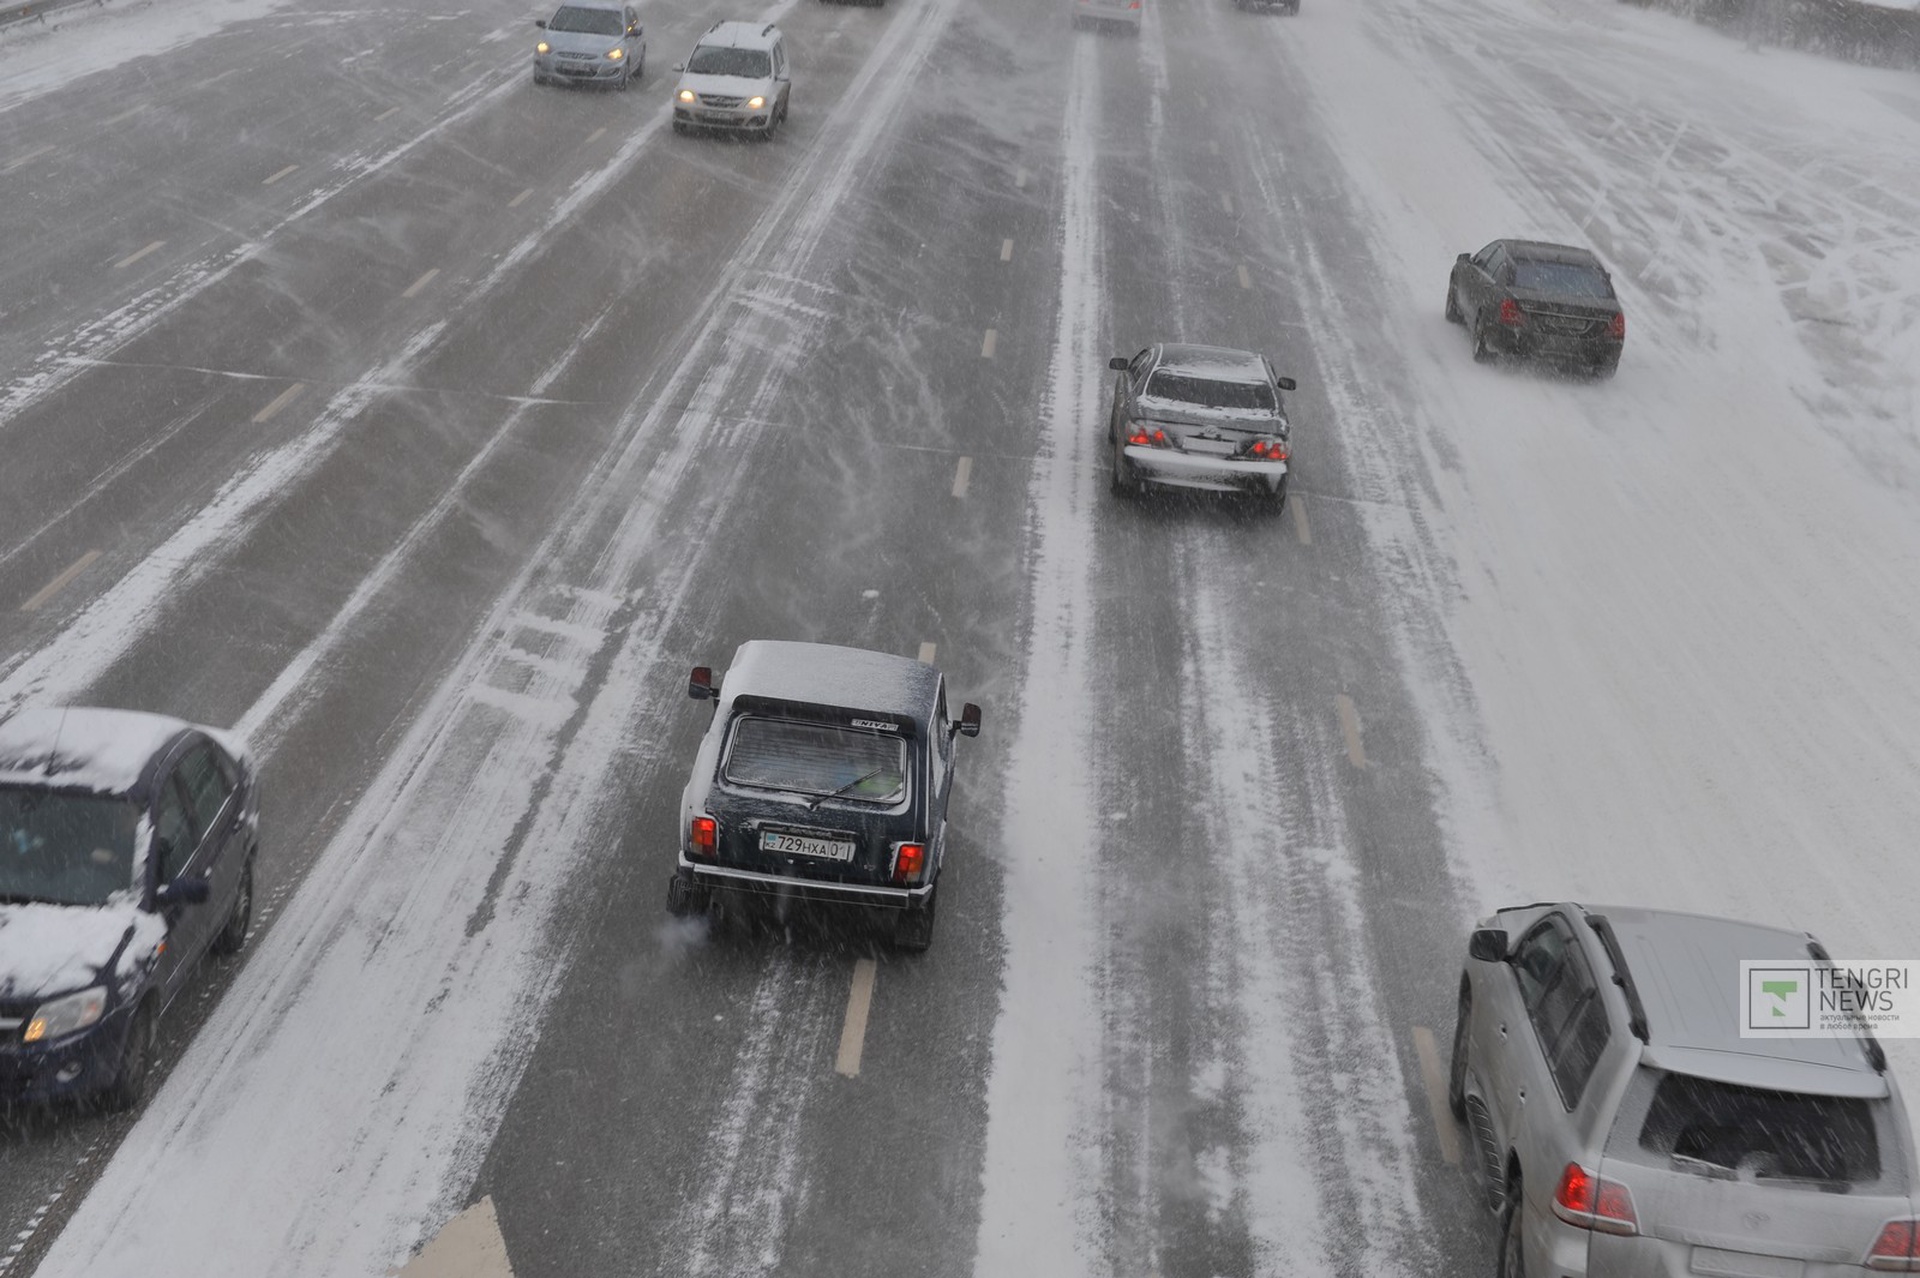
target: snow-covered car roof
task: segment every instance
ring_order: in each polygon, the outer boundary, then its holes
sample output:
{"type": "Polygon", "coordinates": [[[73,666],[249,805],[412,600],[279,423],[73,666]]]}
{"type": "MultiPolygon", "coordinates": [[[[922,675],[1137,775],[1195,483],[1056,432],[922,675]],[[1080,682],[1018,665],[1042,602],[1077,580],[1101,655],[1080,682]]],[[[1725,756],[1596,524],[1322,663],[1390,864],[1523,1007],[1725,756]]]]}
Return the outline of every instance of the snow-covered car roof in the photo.
{"type": "Polygon", "coordinates": [[[1164,344],[1161,349],[1161,357],[1156,367],[1193,376],[1225,381],[1265,382],[1269,376],[1267,366],[1262,356],[1256,353],[1237,349],[1194,344],[1164,344]]]}
{"type": "Polygon", "coordinates": [[[179,734],[198,726],[168,716],[120,709],[47,707],[22,710],[0,722],[0,785],[39,785],[112,794],[132,794],[140,787],[147,764],[179,734]]]}
{"type": "Polygon", "coordinates": [[[873,712],[908,720],[925,731],[935,710],[940,672],[930,664],[896,655],[834,645],[789,641],[753,640],[740,645],[721,681],[722,694],[728,702],[744,697],[843,709],[852,713],[873,712]]]}

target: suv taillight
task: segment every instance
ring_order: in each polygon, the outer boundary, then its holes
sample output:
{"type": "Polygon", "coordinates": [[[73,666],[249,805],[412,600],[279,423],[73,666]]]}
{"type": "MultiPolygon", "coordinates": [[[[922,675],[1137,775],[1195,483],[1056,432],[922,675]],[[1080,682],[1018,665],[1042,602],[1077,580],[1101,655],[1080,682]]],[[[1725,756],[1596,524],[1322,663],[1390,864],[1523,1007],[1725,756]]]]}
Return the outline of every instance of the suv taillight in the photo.
{"type": "Polygon", "coordinates": [[[1498,320],[1502,325],[1511,326],[1518,326],[1524,321],[1524,313],[1517,302],[1511,298],[1506,298],[1501,301],[1498,314],[1498,320]]]}
{"type": "Polygon", "coordinates": [[[1869,1269],[1884,1272],[1920,1272],[1920,1220],[1906,1218],[1886,1221],[1877,1239],[1865,1258],[1864,1264],[1869,1269]]]}
{"type": "Polygon", "coordinates": [[[1578,1164],[1570,1162],[1565,1168],[1555,1191],[1553,1202],[1554,1213],[1562,1220],[1577,1227],[1614,1234],[1633,1235],[1638,1233],[1637,1220],[1631,1194],[1624,1184],[1597,1176],[1578,1164]]]}
{"type": "Polygon", "coordinates": [[[1626,332],[1626,322],[1623,312],[1616,312],[1610,319],[1608,329],[1610,337],[1616,340],[1623,340],[1626,332]]]}
{"type": "Polygon", "coordinates": [[[926,850],[924,845],[916,843],[902,843],[897,846],[894,865],[893,878],[896,883],[906,883],[916,881],[925,870],[926,850]]]}
{"type": "Polygon", "coordinates": [[[703,815],[693,817],[690,824],[690,849],[692,855],[712,857],[717,855],[717,823],[713,817],[703,815]]]}
{"type": "Polygon", "coordinates": [[[1160,447],[1170,447],[1170,442],[1164,431],[1158,428],[1150,429],[1142,423],[1131,423],[1128,428],[1126,439],[1129,445],[1160,447]]]}

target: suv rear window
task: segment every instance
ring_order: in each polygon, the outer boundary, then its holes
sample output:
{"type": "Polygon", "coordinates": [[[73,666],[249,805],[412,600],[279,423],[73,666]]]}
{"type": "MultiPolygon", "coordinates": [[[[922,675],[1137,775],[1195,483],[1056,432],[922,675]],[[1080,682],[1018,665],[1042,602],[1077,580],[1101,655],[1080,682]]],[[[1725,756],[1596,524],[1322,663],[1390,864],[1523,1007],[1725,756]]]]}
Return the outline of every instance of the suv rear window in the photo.
{"type": "Polygon", "coordinates": [[[1208,408],[1273,412],[1278,407],[1272,388],[1265,383],[1225,381],[1160,370],[1152,374],[1143,396],[1208,408]]]}
{"type": "Polygon", "coordinates": [[[1644,1150],[1711,1173],[1717,1170],[1762,1179],[1787,1179],[1849,1184],[1878,1181],[1880,1170],[1875,1126],[1869,1100],[1761,1090],[1671,1073],[1657,1087],[1638,1142],[1644,1150]]]}
{"type": "Polygon", "coordinates": [[[724,770],[725,779],[735,784],[883,804],[896,803],[903,797],[906,785],[906,742],[899,737],[797,720],[745,716],[736,722],[724,770]]]}
{"type": "Polygon", "coordinates": [[[695,49],[687,65],[688,73],[751,78],[767,78],[771,73],[770,55],[767,51],[715,45],[703,45],[695,49]]]}

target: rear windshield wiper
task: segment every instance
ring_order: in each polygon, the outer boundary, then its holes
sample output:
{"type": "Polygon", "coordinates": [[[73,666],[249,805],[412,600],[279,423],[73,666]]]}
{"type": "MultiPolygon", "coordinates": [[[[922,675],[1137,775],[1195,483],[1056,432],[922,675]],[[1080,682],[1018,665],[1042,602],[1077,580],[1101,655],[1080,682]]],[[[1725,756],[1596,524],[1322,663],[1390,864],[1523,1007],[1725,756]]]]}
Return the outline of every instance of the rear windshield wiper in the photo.
{"type": "Polygon", "coordinates": [[[808,805],[810,810],[817,810],[821,803],[829,799],[843,797],[850,791],[885,772],[888,765],[882,764],[831,793],[817,796],[808,805]]]}

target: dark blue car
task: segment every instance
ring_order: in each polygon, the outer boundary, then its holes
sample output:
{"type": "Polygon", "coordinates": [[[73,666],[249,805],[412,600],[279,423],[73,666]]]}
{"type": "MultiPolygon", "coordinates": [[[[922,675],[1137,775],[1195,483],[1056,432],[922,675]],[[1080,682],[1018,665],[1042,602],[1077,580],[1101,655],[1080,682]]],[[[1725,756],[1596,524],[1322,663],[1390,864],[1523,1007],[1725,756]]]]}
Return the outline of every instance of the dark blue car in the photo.
{"type": "Polygon", "coordinates": [[[231,954],[243,947],[250,923],[257,837],[257,786],[245,749],[222,732],[151,714],[107,709],[57,708],[23,711],[0,723],[0,1105],[95,1095],[120,1108],[141,1100],[151,1071],[157,1023],[208,951],[231,954]]]}

